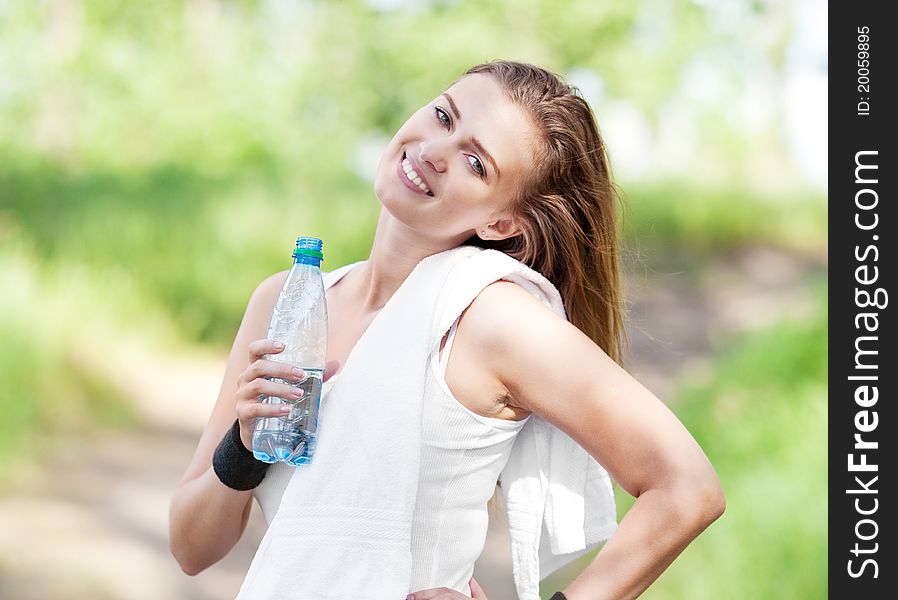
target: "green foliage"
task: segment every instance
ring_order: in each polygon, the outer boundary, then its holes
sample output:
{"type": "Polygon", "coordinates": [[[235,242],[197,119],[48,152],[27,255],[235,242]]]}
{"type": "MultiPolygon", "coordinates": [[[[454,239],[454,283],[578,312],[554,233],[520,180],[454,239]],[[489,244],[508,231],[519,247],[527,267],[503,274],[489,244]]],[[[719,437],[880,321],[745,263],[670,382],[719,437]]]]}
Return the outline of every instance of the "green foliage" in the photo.
{"type": "Polygon", "coordinates": [[[147,304],[162,307],[180,327],[184,339],[221,344],[230,342],[254,285],[272,273],[289,267],[293,243],[298,235],[317,235],[326,240],[324,268],[361,256],[365,239],[358,234],[376,220],[375,204],[357,205],[350,194],[314,192],[310,185],[295,203],[284,201],[276,173],[271,180],[249,173],[230,175],[208,174],[174,163],[145,173],[128,175],[112,170],[98,170],[83,174],[70,174],[49,163],[32,161],[14,168],[10,161],[0,173],[0,187],[10,192],[6,227],[16,235],[12,239],[32,247],[42,263],[85,265],[99,273],[127,279],[147,304]],[[330,198],[325,215],[313,198],[330,198]]]}
{"type": "Polygon", "coordinates": [[[681,246],[696,254],[709,254],[751,243],[765,243],[801,251],[819,251],[827,224],[827,206],[818,193],[806,190],[795,190],[791,195],[763,196],[734,187],[710,189],[677,181],[664,184],[646,185],[635,184],[624,187],[622,194],[623,208],[622,222],[625,244],[657,249],[673,246],[681,246]]]}
{"type": "Polygon", "coordinates": [[[82,337],[77,334],[88,306],[79,301],[85,295],[77,293],[79,285],[69,286],[63,278],[53,278],[56,285],[47,285],[40,279],[50,274],[35,268],[29,257],[2,251],[0,255],[0,278],[4,283],[4,293],[0,299],[0,379],[3,383],[0,402],[0,485],[17,462],[50,461],[54,453],[53,436],[60,433],[89,432],[101,427],[127,426],[133,423],[135,415],[120,389],[108,382],[97,370],[86,355],[82,337]]]}

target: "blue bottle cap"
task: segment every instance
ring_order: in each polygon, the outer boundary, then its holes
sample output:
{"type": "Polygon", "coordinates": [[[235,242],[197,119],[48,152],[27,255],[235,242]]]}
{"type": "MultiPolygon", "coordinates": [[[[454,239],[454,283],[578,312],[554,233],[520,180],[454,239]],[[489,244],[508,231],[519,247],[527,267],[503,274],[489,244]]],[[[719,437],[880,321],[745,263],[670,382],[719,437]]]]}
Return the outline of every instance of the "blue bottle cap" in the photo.
{"type": "Polygon", "coordinates": [[[312,237],[299,237],[296,241],[296,247],[293,252],[292,256],[295,262],[302,256],[307,256],[320,261],[324,260],[322,250],[323,243],[321,239],[312,237]]]}

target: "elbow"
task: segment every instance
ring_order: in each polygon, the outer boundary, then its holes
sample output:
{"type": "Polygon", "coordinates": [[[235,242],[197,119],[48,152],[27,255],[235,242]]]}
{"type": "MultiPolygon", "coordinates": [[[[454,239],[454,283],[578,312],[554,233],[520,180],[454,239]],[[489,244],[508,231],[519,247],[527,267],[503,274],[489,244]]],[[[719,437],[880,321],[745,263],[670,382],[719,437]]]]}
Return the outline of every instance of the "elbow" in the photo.
{"type": "Polygon", "coordinates": [[[722,516],[726,508],[726,498],[718,477],[713,472],[708,476],[702,477],[690,485],[688,496],[684,501],[688,504],[689,520],[699,532],[706,528],[722,516]]]}
{"type": "Polygon", "coordinates": [[[169,523],[169,550],[184,573],[191,576],[197,575],[216,563],[229,553],[241,536],[251,509],[250,498],[236,498],[233,506],[215,506],[215,502],[207,501],[211,497],[197,494],[192,496],[176,494],[170,506],[169,523]],[[203,498],[207,499],[204,510],[200,508],[203,498]]]}
{"type": "Polygon", "coordinates": [[[718,478],[713,473],[709,476],[694,477],[679,481],[667,494],[667,503],[672,516],[689,535],[696,536],[722,516],[726,508],[726,499],[718,478]]]}
{"type": "Polygon", "coordinates": [[[197,575],[203,571],[207,567],[196,565],[194,565],[178,561],[183,573],[191,577],[197,575]]]}
{"type": "Polygon", "coordinates": [[[711,524],[722,516],[726,509],[726,498],[719,480],[715,477],[713,482],[708,485],[702,492],[703,521],[706,521],[706,526],[711,524]]]}
{"type": "Polygon", "coordinates": [[[180,519],[174,501],[171,506],[169,526],[169,550],[183,572],[190,576],[195,576],[207,568],[211,563],[203,560],[200,549],[190,542],[191,535],[184,527],[180,519]]]}
{"type": "Polygon", "coordinates": [[[205,570],[198,565],[195,565],[186,561],[178,560],[178,563],[183,573],[189,576],[194,576],[205,570]]]}
{"type": "Polygon", "coordinates": [[[201,561],[195,552],[181,544],[177,544],[173,538],[170,544],[170,551],[181,569],[186,575],[191,576],[197,575],[206,569],[210,564],[201,561]]]}
{"type": "Polygon", "coordinates": [[[183,572],[187,575],[192,576],[199,574],[204,568],[196,559],[187,547],[177,539],[173,532],[170,534],[169,547],[170,552],[183,572]]]}

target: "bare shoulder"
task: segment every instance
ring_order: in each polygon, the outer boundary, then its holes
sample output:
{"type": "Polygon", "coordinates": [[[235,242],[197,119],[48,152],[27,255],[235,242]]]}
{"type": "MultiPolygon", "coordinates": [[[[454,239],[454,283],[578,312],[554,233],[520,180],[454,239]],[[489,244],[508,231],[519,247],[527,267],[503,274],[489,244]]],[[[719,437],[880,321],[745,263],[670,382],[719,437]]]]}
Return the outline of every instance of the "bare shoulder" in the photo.
{"type": "Polygon", "coordinates": [[[265,278],[257,285],[252,294],[247,305],[245,318],[252,313],[261,312],[269,317],[289,271],[285,270],[273,274],[265,278]]]}
{"type": "Polygon", "coordinates": [[[557,424],[564,420],[563,412],[572,409],[573,403],[559,403],[559,393],[567,392],[571,397],[583,394],[587,388],[618,383],[622,377],[629,377],[597,344],[578,328],[543,304],[522,287],[512,282],[501,280],[486,287],[469,307],[467,317],[475,325],[470,328],[481,362],[508,391],[513,405],[538,414],[557,424]]]}
{"type": "Polygon", "coordinates": [[[290,271],[280,271],[265,278],[256,286],[249,299],[240,325],[233,344],[229,363],[236,369],[244,369],[247,364],[247,345],[252,341],[266,337],[273,309],[287,275],[290,271]]]}
{"type": "MultiPolygon", "coordinates": [[[[522,289],[510,289],[506,292],[502,287],[519,288],[515,283],[500,281],[487,286],[460,315],[454,345],[449,357],[444,376],[449,389],[456,400],[470,410],[485,417],[509,420],[519,420],[525,418],[530,412],[517,404],[507,387],[503,385],[490,361],[494,353],[494,346],[488,333],[496,319],[502,317],[503,307],[509,304],[502,299],[509,293],[527,302],[519,293],[528,294],[522,289]]],[[[447,332],[444,341],[449,337],[447,332]]]]}
{"type": "Polygon", "coordinates": [[[498,280],[485,287],[466,310],[466,319],[474,325],[471,329],[478,345],[486,352],[490,352],[538,340],[540,335],[553,331],[558,332],[569,328],[578,331],[575,327],[544,305],[520,285],[506,280],[498,280]]]}
{"type": "Polygon", "coordinates": [[[274,273],[262,280],[256,287],[252,295],[267,298],[276,298],[281,290],[288,274],[290,270],[285,270],[274,273]]]}

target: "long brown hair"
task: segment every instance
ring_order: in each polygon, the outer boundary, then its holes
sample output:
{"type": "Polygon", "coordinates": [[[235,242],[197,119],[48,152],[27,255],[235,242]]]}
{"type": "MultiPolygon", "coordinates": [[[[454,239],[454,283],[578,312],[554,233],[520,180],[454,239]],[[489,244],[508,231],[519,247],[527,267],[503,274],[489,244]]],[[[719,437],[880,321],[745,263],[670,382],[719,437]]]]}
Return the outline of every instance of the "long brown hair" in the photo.
{"type": "Polygon", "coordinates": [[[619,198],[610,173],[605,148],[592,110],[576,89],[554,73],[530,64],[501,60],[475,65],[464,74],[489,74],[500,84],[509,98],[527,112],[541,135],[536,152],[535,169],[507,208],[520,220],[524,233],[504,240],[484,240],[475,235],[464,243],[503,251],[545,276],[560,292],[570,322],[586,334],[616,362],[622,364],[626,335],[623,323],[623,309],[617,203],[619,198]]]}

